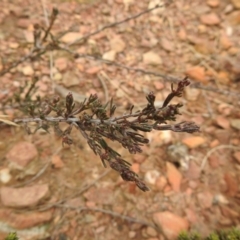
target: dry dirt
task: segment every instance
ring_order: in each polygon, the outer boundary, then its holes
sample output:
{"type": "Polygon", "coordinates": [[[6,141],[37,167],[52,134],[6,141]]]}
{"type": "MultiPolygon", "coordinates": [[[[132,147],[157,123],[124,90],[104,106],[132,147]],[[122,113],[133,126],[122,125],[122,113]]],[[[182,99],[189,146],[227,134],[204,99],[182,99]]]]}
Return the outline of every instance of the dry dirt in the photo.
{"type": "MultiPolygon", "coordinates": [[[[61,140],[51,130],[49,135],[41,131],[28,136],[22,128],[18,128],[0,125],[0,192],[1,196],[0,209],[0,235],[2,240],[8,231],[16,231],[21,239],[93,240],[132,239],[161,240],[166,238],[173,239],[180,230],[199,231],[203,236],[215,230],[236,226],[240,227],[240,113],[239,109],[240,67],[240,0],[178,0],[167,6],[103,31],[89,38],[85,44],[72,47],[78,53],[90,54],[120,63],[126,66],[155,72],[181,79],[187,74],[193,83],[200,83],[203,89],[189,87],[180,101],[185,104],[178,121],[194,121],[201,126],[201,132],[196,134],[165,132],[154,132],[146,134],[150,141],[141,154],[131,155],[117,144],[112,145],[127,160],[132,163],[132,169],[142,177],[152,190],[148,192],[142,192],[132,184],[124,181],[112,170],[104,168],[100,160],[90,149],[80,134],[74,133],[74,146],[62,148],[61,140]]],[[[33,62],[25,62],[0,77],[0,100],[12,93],[12,89],[29,82],[36,75],[41,76],[38,93],[43,97],[53,93],[52,88],[53,82],[85,96],[96,92],[103,102],[113,97],[118,107],[117,114],[122,114],[132,104],[140,108],[145,104],[145,95],[152,90],[160,103],[170,91],[170,82],[163,78],[138,71],[134,71],[84,58],[74,59],[69,54],[54,50],[52,54],[46,53],[40,60],[33,62]],[[52,57],[52,66],[49,64],[52,57]]],[[[0,71],[5,61],[13,61],[26,54],[32,43],[33,24],[39,23],[44,26],[52,7],[57,7],[60,13],[53,28],[54,33],[70,30],[62,39],[66,44],[103,26],[141,12],[159,2],[152,0],[100,0],[84,1],[46,0],[38,1],[2,0],[0,11],[0,57],[0,71]]],[[[13,118],[20,114],[9,108],[6,112],[13,118]]]]}

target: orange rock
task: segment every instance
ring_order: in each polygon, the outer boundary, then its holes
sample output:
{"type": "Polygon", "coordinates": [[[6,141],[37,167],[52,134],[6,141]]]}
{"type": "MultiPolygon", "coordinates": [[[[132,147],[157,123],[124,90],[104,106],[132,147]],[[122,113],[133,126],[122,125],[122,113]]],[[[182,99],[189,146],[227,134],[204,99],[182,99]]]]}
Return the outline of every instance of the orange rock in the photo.
{"type": "Polygon", "coordinates": [[[77,32],[68,32],[68,33],[64,35],[61,39],[64,43],[70,43],[76,41],[76,40],[81,38],[82,36],[82,34],[77,32]]]}
{"type": "Polygon", "coordinates": [[[180,29],[180,32],[179,30],[178,35],[179,39],[183,41],[186,40],[187,36],[187,34],[185,30],[184,29],[180,29]]]}
{"type": "Polygon", "coordinates": [[[26,166],[38,156],[38,153],[36,148],[34,144],[27,142],[20,142],[13,146],[13,148],[7,153],[6,158],[11,162],[17,165],[15,166],[21,168],[22,168],[26,166]]]}
{"type": "Polygon", "coordinates": [[[214,140],[210,143],[210,148],[213,148],[219,145],[220,144],[218,140],[216,139],[214,140]]]}
{"type": "Polygon", "coordinates": [[[196,148],[204,144],[205,142],[206,144],[206,139],[200,136],[189,136],[191,137],[187,137],[182,140],[182,142],[190,148],[193,149],[191,148],[196,148]]]}
{"type": "Polygon", "coordinates": [[[174,48],[173,43],[173,42],[164,37],[162,37],[161,40],[161,45],[164,50],[169,51],[173,51],[174,48]]]}
{"type": "Polygon", "coordinates": [[[49,194],[49,188],[48,184],[43,184],[39,185],[34,185],[30,187],[17,188],[7,187],[2,187],[0,191],[1,193],[1,197],[2,203],[4,206],[20,208],[23,207],[29,207],[37,204],[49,194]]]}
{"type": "Polygon", "coordinates": [[[56,168],[60,168],[64,167],[64,164],[60,157],[57,155],[53,155],[51,159],[51,162],[55,169],[56,168]]]}
{"type": "Polygon", "coordinates": [[[231,13],[227,15],[227,20],[230,24],[235,25],[239,25],[240,23],[240,10],[238,11],[234,11],[231,13]]]}
{"type": "Polygon", "coordinates": [[[164,194],[167,195],[168,195],[169,191],[171,194],[172,190],[172,189],[170,185],[166,185],[164,188],[164,194]]]}
{"type": "Polygon", "coordinates": [[[80,63],[78,63],[77,66],[78,70],[82,72],[84,72],[84,66],[80,63]]]}
{"type": "Polygon", "coordinates": [[[229,49],[233,44],[230,40],[226,34],[222,34],[220,38],[220,42],[219,42],[222,48],[225,50],[229,49]]]}
{"type": "Polygon", "coordinates": [[[172,163],[167,162],[166,164],[167,170],[167,177],[171,186],[173,191],[179,192],[180,190],[181,183],[182,177],[181,173],[178,170],[172,163]]]}
{"type": "Polygon", "coordinates": [[[187,171],[185,174],[186,177],[190,180],[197,180],[200,176],[201,170],[199,166],[193,161],[190,161],[188,170],[187,171]]]}
{"type": "Polygon", "coordinates": [[[213,168],[218,168],[220,164],[219,162],[219,158],[216,154],[212,154],[208,159],[209,165],[213,168]]]}
{"type": "Polygon", "coordinates": [[[18,20],[16,24],[17,24],[17,27],[27,29],[29,26],[31,22],[30,19],[26,18],[22,18],[18,19],[18,20]]]}
{"type": "Polygon", "coordinates": [[[131,167],[131,170],[135,172],[135,173],[139,173],[140,169],[140,165],[137,163],[133,163],[131,167]]]}
{"type": "Polygon", "coordinates": [[[181,231],[187,231],[189,227],[189,223],[186,219],[172,213],[168,211],[163,211],[165,212],[159,212],[154,214],[153,217],[154,222],[161,228],[168,239],[176,239],[181,231]]]}
{"type": "Polygon", "coordinates": [[[205,83],[206,81],[205,69],[202,67],[198,66],[194,66],[186,70],[186,75],[189,77],[194,79],[195,80],[205,83]]]}
{"type": "Polygon", "coordinates": [[[156,182],[156,186],[158,190],[162,191],[167,184],[167,181],[165,177],[164,176],[160,176],[157,180],[156,182]]]}
{"type": "Polygon", "coordinates": [[[59,58],[55,60],[55,64],[56,68],[60,71],[63,71],[67,69],[68,64],[68,60],[67,59],[62,57],[63,58],[59,58]]]}
{"type": "Polygon", "coordinates": [[[200,20],[203,24],[208,25],[216,25],[220,23],[221,22],[220,19],[216,13],[211,13],[209,14],[205,14],[200,16],[200,20]]]}
{"type": "Polygon", "coordinates": [[[113,50],[112,50],[105,52],[102,56],[102,58],[105,60],[111,61],[114,61],[116,57],[116,52],[113,50]]]}
{"type": "Polygon", "coordinates": [[[88,74],[89,74],[93,75],[99,72],[102,68],[101,66],[94,66],[89,68],[86,70],[87,75],[88,74]]]}
{"type": "Polygon", "coordinates": [[[9,45],[10,48],[15,49],[19,47],[19,44],[15,42],[10,42],[9,45]]]}
{"type": "MultiPolygon", "coordinates": [[[[156,230],[157,229],[151,228],[153,227],[148,226],[146,230],[146,234],[151,237],[157,237],[158,233],[156,230]]],[[[155,239],[159,239],[157,238],[150,238],[151,240],[155,239]]]]}
{"type": "Polygon", "coordinates": [[[123,52],[126,46],[126,44],[122,39],[121,37],[117,36],[115,37],[110,39],[110,42],[111,50],[115,51],[117,53],[123,52]]]}
{"type": "Polygon", "coordinates": [[[223,216],[227,218],[231,218],[230,219],[239,217],[239,213],[236,211],[226,206],[220,206],[221,211],[223,216]]]}
{"type": "Polygon", "coordinates": [[[230,127],[230,123],[228,119],[222,116],[217,116],[215,119],[217,125],[223,128],[224,129],[229,129],[230,127]]]}
{"type": "Polygon", "coordinates": [[[237,178],[235,178],[229,173],[225,173],[224,178],[225,181],[227,185],[227,193],[230,197],[234,197],[237,194],[238,190],[238,185],[239,185],[236,179],[237,178]]]}
{"type": "Polygon", "coordinates": [[[220,4],[219,0],[209,0],[207,1],[207,5],[209,5],[209,6],[214,8],[219,6],[220,4]]]}
{"type": "Polygon", "coordinates": [[[231,0],[231,1],[235,8],[240,9],[240,1],[238,0],[231,0]]]}
{"type": "Polygon", "coordinates": [[[186,209],[185,210],[186,216],[189,222],[193,223],[192,224],[196,223],[198,219],[197,220],[197,216],[195,212],[196,211],[191,210],[193,209],[188,208],[186,209]]]}
{"type": "Polygon", "coordinates": [[[236,152],[233,154],[234,157],[238,162],[240,165],[240,151],[236,152]]]}
{"type": "Polygon", "coordinates": [[[213,203],[213,195],[208,191],[204,191],[206,192],[201,192],[197,194],[198,201],[200,206],[201,206],[202,209],[206,209],[211,207],[213,203]]]}
{"type": "Polygon", "coordinates": [[[237,55],[239,52],[239,48],[235,47],[230,47],[230,49],[228,49],[229,54],[233,56],[237,55]]]}
{"type": "Polygon", "coordinates": [[[218,81],[221,83],[227,85],[225,84],[229,84],[230,80],[229,73],[225,71],[220,71],[218,74],[218,81]]]}
{"type": "Polygon", "coordinates": [[[162,90],[164,88],[164,84],[162,82],[158,81],[154,81],[154,83],[153,83],[157,91],[158,90],[162,90]]]}
{"type": "Polygon", "coordinates": [[[33,227],[48,222],[52,219],[52,211],[41,212],[23,213],[15,213],[11,210],[7,209],[1,209],[0,212],[0,220],[7,224],[11,227],[17,229],[24,229],[33,227]]]}
{"type": "Polygon", "coordinates": [[[143,154],[139,155],[141,154],[136,154],[133,156],[133,160],[138,163],[140,164],[144,162],[146,160],[147,156],[143,154]]]}
{"type": "Polygon", "coordinates": [[[26,66],[21,69],[23,74],[26,76],[32,76],[34,73],[34,69],[29,65],[26,66]]]}
{"type": "Polygon", "coordinates": [[[162,60],[160,56],[160,55],[153,51],[150,51],[143,54],[143,60],[144,64],[153,65],[160,65],[162,64],[162,60]]]}

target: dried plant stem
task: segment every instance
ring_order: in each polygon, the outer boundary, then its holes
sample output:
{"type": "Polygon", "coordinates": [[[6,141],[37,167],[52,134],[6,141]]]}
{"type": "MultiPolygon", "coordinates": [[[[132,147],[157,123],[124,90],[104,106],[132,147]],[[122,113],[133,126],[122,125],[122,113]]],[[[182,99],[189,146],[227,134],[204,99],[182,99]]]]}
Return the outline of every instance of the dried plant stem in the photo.
{"type": "Polygon", "coordinates": [[[90,211],[99,212],[110,215],[114,217],[119,218],[125,221],[136,223],[138,223],[142,225],[151,227],[155,229],[160,232],[161,232],[159,228],[155,225],[140,219],[134,218],[121,214],[118,213],[113,211],[100,208],[96,208],[80,207],[76,207],[65,204],[54,204],[55,207],[71,209],[71,210],[75,210],[79,213],[82,211],[90,211]]]}
{"type": "MultiPolygon", "coordinates": [[[[67,46],[70,46],[83,42],[88,39],[92,36],[97,34],[105,30],[105,29],[112,28],[116,26],[134,19],[138,18],[143,15],[153,11],[156,9],[160,8],[164,6],[164,4],[158,4],[154,7],[150,8],[138,13],[135,15],[131,16],[119,21],[117,21],[108,25],[106,25],[99,29],[80,38],[68,44],[67,46]]],[[[168,5],[172,2],[170,1],[169,1],[168,5]]]]}
{"type": "Polygon", "coordinates": [[[110,169],[109,169],[104,172],[97,178],[89,184],[84,187],[77,192],[74,193],[69,196],[54,203],[50,203],[50,204],[43,206],[41,206],[36,210],[41,211],[45,211],[51,208],[55,207],[55,205],[59,205],[62,204],[68,200],[76,197],[80,195],[96,184],[98,182],[109,173],[110,173],[110,169]]]}
{"type": "Polygon", "coordinates": [[[200,169],[201,169],[202,172],[208,159],[214,152],[219,150],[222,149],[227,149],[240,150],[240,147],[238,147],[231,145],[218,145],[220,146],[215,146],[217,147],[213,148],[209,151],[207,153],[203,159],[201,165],[200,169]]]}

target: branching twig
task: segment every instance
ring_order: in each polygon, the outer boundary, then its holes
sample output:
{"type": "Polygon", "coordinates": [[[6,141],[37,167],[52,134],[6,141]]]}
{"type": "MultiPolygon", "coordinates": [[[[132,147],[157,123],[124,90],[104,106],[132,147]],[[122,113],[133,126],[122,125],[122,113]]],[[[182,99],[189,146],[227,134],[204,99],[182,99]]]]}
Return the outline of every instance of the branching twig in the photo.
{"type": "Polygon", "coordinates": [[[72,194],[69,196],[54,203],[50,203],[50,204],[44,206],[40,206],[38,209],[38,211],[45,211],[53,207],[57,204],[57,205],[62,204],[68,200],[76,197],[80,195],[86,191],[91,187],[95,185],[98,182],[110,172],[109,168],[108,170],[107,170],[92,182],[73,194],[72,194]]]}
{"type": "MultiPolygon", "coordinates": [[[[99,29],[80,38],[68,44],[67,46],[70,46],[83,42],[88,39],[92,36],[93,36],[105,30],[105,29],[112,28],[116,26],[134,19],[138,18],[143,15],[153,11],[156,9],[160,8],[164,6],[164,4],[158,4],[154,7],[150,8],[138,13],[135,15],[131,16],[119,21],[117,21],[108,25],[106,25],[99,29]]],[[[170,1],[169,1],[168,5],[172,2],[170,1]]]]}
{"type": "Polygon", "coordinates": [[[149,190],[143,181],[130,168],[131,164],[122,159],[120,154],[111,148],[104,139],[108,139],[118,142],[131,153],[135,154],[142,151],[141,146],[150,142],[140,132],[149,132],[153,130],[171,130],[177,132],[184,132],[191,133],[199,131],[199,127],[195,124],[191,122],[183,122],[176,124],[166,124],[168,120],[175,121],[182,104],[170,104],[173,98],[182,96],[184,90],[190,83],[186,77],[178,83],[176,90],[172,84],[172,90],[166,98],[161,107],[155,106],[155,95],[151,92],[146,96],[147,102],[146,107],[133,113],[134,105],[130,108],[129,113],[113,118],[116,108],[112,100],[103,105],[96,94],[91,96],[83,101],[79,106],[75,107],[74,97],[70,92],[66,95],[65,107],[59,102],[59,98],[55,98],[46,102],[44,107],[38,108],[31,106],[30,111],[31,118],[15,119],[15,123],[24,123],[25,127],[29,122],[38,122],[36,130],[42,128],[48,131],[48,127],[52,125],[62,138],[62,143],[70,145],[74,142],[70,136],[73,126],[79,131],[95,154],[100,157],[105,168],[108,165],[119,173],[124,180],[129,181],[133,181],[141,190],[145,191],[149,190]],[[69,123],[69,127],[63,131],[58,125],[62,122],[69,123]],[[49,116],[50,113],[56,116],[49,116]],[[86,110],[90,110],[87,114],[86,110]]]}
{"type": "Polygon", "coordinates": [[[111,216],[122,219],[122,220],[135,223],[138,223],[144,226],[148,226],[153,228],[160,232],[162,231],[155,225],[150,223],[143,220],[140,220],[136,218],[134,218],[124,215],[118,213],[113,211],[100,208],[96,208],[80,207],[76,207],[65,204],[54,204],[54,207],[65,208],[78,211],[79,214],[82,211],[90,211],[99,212],[110,215],[111,216]]]}

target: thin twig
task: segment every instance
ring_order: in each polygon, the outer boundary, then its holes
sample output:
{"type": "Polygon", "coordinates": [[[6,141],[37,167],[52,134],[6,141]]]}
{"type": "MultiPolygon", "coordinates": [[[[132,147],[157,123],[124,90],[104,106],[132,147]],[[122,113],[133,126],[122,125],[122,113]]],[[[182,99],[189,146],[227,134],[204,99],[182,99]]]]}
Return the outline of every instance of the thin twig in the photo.
{"type": "MultiPolygon", "coordinates": [[[[154,10],[158,8],[160,8],[164,6],[164,4],[160,5],[161,4],[157,4],[156,6],[149,9],[147,9],[143,11],[131,16],[119,21],[112,23],[108,25],[106,25],[99,29],[80,38],[68,44],[67,46],[71,46],[77,44],[81,42],[83,42],[88,39],[92,36],[97,34],[101,32],[106,29],[114,27],[121,24],[137,18],[143,15],[153,11],[154,10]]],[[[169,5],[171,2],[172,1],[169,1],[169,5]]]]}
{"type": "MultiPolygon", "coordinates": [[[[44,14],[45,23],[47,27],[47,31],[46,29],[45,34],[42,40],[43,43],[46,39],[47,39],[48,35],[49,34],[52,27],[56,18],[56,14],[55,16],[52,11],[52,14],[50,24],[49,22],[48,15],[45,2],[44,0],[41,0],[43,10],[44,14]]],[[[50,76],[50,79],[52,83],[52,89],[54,92],[53,75],[53,53],[51,50],[49,53],[50,76]]]]}
{"type": "Polygon", "coordinates": [[[109,95],[107,86],[103,77],[99,74],[97,76],[101,83],[102,84],[105,95],[105,102],[107,103],[109,100],[109,95]]]}
{"type": "Polygon", "coordinates": [[[213,109],[210,102],[208,98],[208,94],[207,96],[206,92],[203,91],[203,93],[206,104],[210,119],[211,117],[212,119],[213,113],[213,109]]]}
{"type": "MultiPolygon", "coordinates": [[[[129,96],[122,88],[121,90],[123,93],[125,97],[126,98],[127,98],[132,105],[133,105],[139,110],[141,109],[135,101],[130,97],[129,96]]],[[[118,88],[114,82],[112,81],[111,80],[108,76],[104,71],[101,71],[101,75],[107,80],[108,80],[108,82],[116,88],[118,88]]]]}
{"type": "Polygon", "coordinates": [[[214,148],[209,151],[208,152],[203,159],[201,165],[200,170],[201,168],[201,172],[203,170],[207,161],[211,154],[212,154],[216,151],[222,149],[227,149],[240,150],[240,147],[236,147],[232,145],[220,145],[214,148]]]}
{"type": "Polygon", "coordinates": [[[137,223],[141,224],[145,226],[149,226],[161,232],[159,228],[155,225],[150,223],[143,220],[138,220],[140,219],[130,217],[126,215],[123,215],[113,211],[100,208],[96,208],[80,207],[76,207],[65,204],[54,204],[55,207],[64,208],[72,209],[73,210],[77,210],[78,212],[85,211],[92,211],[99,212],[110,215],[114,217],[120,218],[125,221],[137,223]]]}
{"type": "MultiPolygon", "coordinates": [[[[129,71],[140,72],[146,75],[151,75],[162,78],[164,81],[168,82],[177,83],[181,80],[178,78],[172,76],[157,72],[146,70],[139,68],[135,68],[113,61],[106,60],[98,56],[95,56],[87,54],[77,54],[73,51],[65,47],[60,47],[60,49],[72,54],[73,54],[74,57],[79,58],[84,58],[86,59],[99,61],[104,63],[110,65],[120,68],[125,69],[129,71]]],[[[191,88],[202,89],[202,90],[214,92],[225,95],[230,95],[234,96],[239,97],[239,93],[227,90],[218,89],[214,87],[209,86],[205,86],[190,79],[191,80],[191,84],[190,86],[191,88]]]]}
{"type": "Polygon", "coordinates": [[[80,195],[91,187],[93,186],[109,173],[111,170],[109,169],[107,170],[92,182],[86,186],[81,189],[80,191],[76,192],[73,194],[69,196],[54,203],[51,203],[45,206],[40,206],[39,211],[44,211],[49,209],[55,206],[56,205],[62,204],[63,203],[70,199],[74,198],[80,195]]]}
{"type": "MultiPolygon", "coordinates": [[[[17,188],[20,187],[27,185],[31,183],[37,179],[41,176],[43,175],[43,174],[47,169],[50,165],[51,163],[51,159],[48,160],[48,161],[40,171],[32,178],[25,182],[17,184],[11,187],[17,188]]],[[[62,148],[63,147],[59,148],[52,154],[54,155],[58,154],[61,150],[62,148]]]]}

